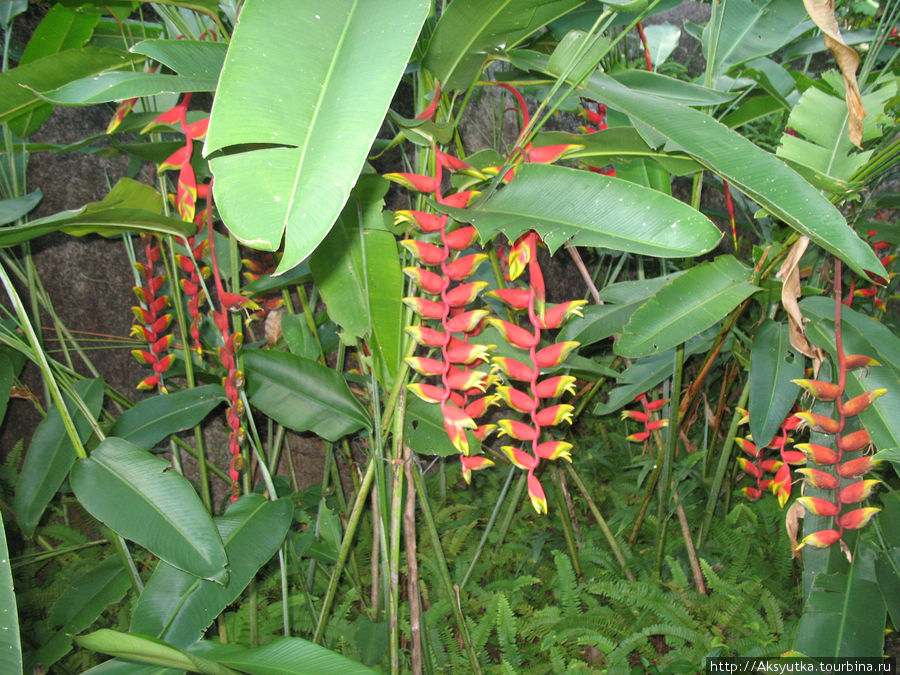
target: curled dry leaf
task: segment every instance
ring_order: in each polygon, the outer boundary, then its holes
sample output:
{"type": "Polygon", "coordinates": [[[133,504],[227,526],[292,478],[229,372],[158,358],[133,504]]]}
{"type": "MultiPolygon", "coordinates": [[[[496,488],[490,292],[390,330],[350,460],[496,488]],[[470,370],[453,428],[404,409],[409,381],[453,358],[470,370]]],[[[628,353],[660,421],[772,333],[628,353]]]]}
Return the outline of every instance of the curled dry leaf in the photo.
{"type": "Polygon", "coordinates": [[[805,515],[805,509],[801,503],[795,501],[786,511],[785,520],[785,525],[791,546],[792,558],[797,558],[801,556],[801,552],[798,549],[798,536],[800,521],[805,515]]]}
{"type": "Polygon", "coordinates": [[[849,136],[852,143],[861,149],[862,131],[862,120],[866,115],[856,77],[856,73],[860,60],[856,51],[844,42],[834,15],[834,0],[804,0],[804,4],[809,15],[824,34],[825,44],[832,53],[841,71],[845,85],[845,95],[849,113],[849,136]]]}
{"type": "Polygon", "coordinates": [[[782,265],[778,274],[782,281],[782,303],[789,317],[789,327],[790,341],[793,347],[813,360],[814,373],[818,372],[819,367],[824,359],[821,349],[812,345],[805,336],[804,319],[799,306],[798,301],[802,294],[800,285],[799,262],[810,242],[809,237],[801,236],[794,245],[782,265]]]}
{"type": "Polygon", "coordinates": [[[282,336],[281,322],[282,310],[275,310],[269,312],[266,317],[264,325],[265,335],[268,346],[274,346],[282,336]]]}

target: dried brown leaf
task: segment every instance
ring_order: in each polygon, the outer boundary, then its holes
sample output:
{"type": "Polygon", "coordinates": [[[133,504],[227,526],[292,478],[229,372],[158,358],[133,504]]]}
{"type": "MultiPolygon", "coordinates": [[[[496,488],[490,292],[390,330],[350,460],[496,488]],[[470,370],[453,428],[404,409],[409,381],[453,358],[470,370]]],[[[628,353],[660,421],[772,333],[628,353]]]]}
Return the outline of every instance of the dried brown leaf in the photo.
{"type": "Polygon", "coordinates": [[[814,363],[814,371],[818,373],[818,367],[824,357],[820,349],[810,344],[805,335],[804,322],[805,320],[799,307],[798,301],[802,294],[801,289],[799,271],[799,263],[810,242],[807,237],[802,235],[794,245],[782,265],[778,275],[782,281],[782,303],[788,315],[790,338],[791,344],[799,351],[812,359],[814,363]]]}
{"type": "Polygon", "coordinates": [[[795,501],[786,511],[785,520],[785,525],[791,546],[792,558],[799,558],[802,554],[797,550],[799,543],[798,536],[800,521],[805,515],[805,510],[801,503],[795,501]]]}
{"type": "Polygon", "coordinates": [[[866,115],[857,81],[856,74],[860,61],[857,52],[843,41],[834,13],[834,0],[803,0],[809,15],[824,34],[824,42],[833,55],[842,73],[846,92],[845,96],[849,114],[849,136],[852,143],[861,149],[862,133],[862,120],[866,115]]]}

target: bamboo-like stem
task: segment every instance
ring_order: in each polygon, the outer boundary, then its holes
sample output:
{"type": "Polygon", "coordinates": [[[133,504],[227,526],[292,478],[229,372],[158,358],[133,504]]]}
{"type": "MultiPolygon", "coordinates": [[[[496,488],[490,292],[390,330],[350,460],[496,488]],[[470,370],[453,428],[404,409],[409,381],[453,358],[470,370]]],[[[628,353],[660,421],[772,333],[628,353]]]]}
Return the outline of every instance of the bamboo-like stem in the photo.
{"type": "Polygon", "coordinates": [[[665,451],[665,447],[659,447],[654,464],[654,468],[648,479],[644,498],[632,528],[628,542],[628,547],[632,548],[636,541],[640,529],[642,525],[654,491],[657,485],[665,451]]]}
{"type": "Polygon", "coordinates": [[[674,497],[676,504],[676,510],[685,544],[685,546],[694,576],[698,592],[705,595],[707,593],[704,579],[693,542],[689,524],[677,490],[674,490],[674,497]]]}
{"type": "MultiPolygon", "coordinates": [[[[468,657],[470,666],[470,672],[477,675],[482,672],[475,650],[468,632],[468,628],[460,604],[460,588],[453,585],[441,544],[439,535],[424,486],[420,470],[413,465],[412,474],[420,506],[431,541],[436,563],[456,621],[460,639],[468,657]]],[[[522,485],[524,486],[525,473],[522,473],[522,485]]]]}
{"type": "Polygon", "coordinates": [[[573,526],[571,518],[573,514],[568,511],[564,493],[563,481],[564,477],[559,465],[555,463],[554,468],[554,474],[557,484],[557,508],[559,515],[574,571],[578,580],[582,580],[583,578],[578,552],[573,530],[573,526]]]}
{"type": "Polygon", "coordinates": [[[359,522],[375,473],[377,458],[372,456],[369,460],[365,474],[351,512],[338,554],[338,558],[332,573],[316,626],[313,643],[321,643],[325,628],[337,588],[339,580],[348,556],[359,522]]]}
{"type": "Polygon", "coordinates": [[[116,550],[129,574],[133,586],[138,594],[142,593],[144,589],[144,585],[140,577],[136,566],[124,539],[114,531],[110,530],[112,536],[108,538],[110,542],[116,550]]]}
{"type": "Polygon", "coordinates": [[[588,269],[586,267],[576,246],[567,246],[566,248],[574,262],[576,267],[586,284],[590,293],[594,300],[595,304],[602,305],[603,301],[600,299],[599,292],[588,269]]]}
{"type": "MultiPolygon", "coordinates": [[[[742,414],[735,411],[725,440],[720,451],[719,460],[710,489],[702,525],[697,537],[697,547],[701,546],[704,538],[709,531],[718,500],[718,496],[727,470],[730,463],[731,451],[742,414]]],[[[736,407],[745,408],[749,397],[749,380],[745,385],[736,407]]]]}
{"type": "Polygon", "coordinates": [[[406,556],[408,572],[407,581],[407,593],[409,601],[409,612],[411,647],[411,665],[413,675],[422,675],[423,669],[423,653],[421,629],[421,606],[417,557],[416,527],[415,514],[416,493],[413,475],[413,458],[409,447],[404,445],[404,467],[407,489],[404,513],[404,531],[406,547],[406,556]]]}
{"type": "Polygon", "coordinates": [[[495,543],[494,556],[495,558],[502,546],[516,511],[519,505],[521,498],[526,486],[527,473],[520,473],[519,479],[516,484],[514,491],[503,520],[498,531],[497,541],[495,543]]]}
{"type": "Polygon", "coordinates": [[[610,547],[617,561],[621,566],[626,577],[630,581],[634,581],[634,576],[628,568],[625,556],[619,544],[589,493],[586,486],[578,474],[571,465],[566,463],[566,470],[587,503],[588,507],[595,519],[610,547]]]}
{"type": "Polygon", "coordinates": [[[371,499],[372,529],[372,550],[370,563],[371,571],[371,581],[370,604],[374,619],[379,609],[381,596],[379,588],[380,582],[380,552],[381,522],[379,510],[379,501],[375,492],[371,492],[371,499]]]}
{"type": "Polygon", "coordinates": [[[488,537],[493,527],[517,469],[511,465],[503,487],[493,509],[481,538],[464,577],[459,585],[461,589],[465,587],[482,553],[488,537]]]}
{"type": "Polygon", "coordinates": [[[404,404],[404,397],[401,393],[400,400],[401,412],[394,417],[394,432],[392,436],[392,473],[390,524],[390,544],[389,563],[390,579],[389,612],[390,659],[392,675],[398,675],[400,671],[399,650],[399,600],[400,582],[399,578],[400,558],[400,536],[401,530],[403,497],[402,492],[402,459],[404,452],[402,445],[403,419],[402,409],[404,404]]]}
{"type": "Polygon", "coordinates": [[[669,409],[670,413],[663,459],[658,486],[659,496],[659,501],[657,513],[660,532],[658,537],[654,563],[654,570],[656,577],[660,574],[665,544],[665,526],[668,516],[672,474],[679,421],[680,421],[678,407],[675,403],[680,395],[681,390],[684,353],[684,343],[680,343],[676,349],[673,367],[672,402],[669,409]]]}

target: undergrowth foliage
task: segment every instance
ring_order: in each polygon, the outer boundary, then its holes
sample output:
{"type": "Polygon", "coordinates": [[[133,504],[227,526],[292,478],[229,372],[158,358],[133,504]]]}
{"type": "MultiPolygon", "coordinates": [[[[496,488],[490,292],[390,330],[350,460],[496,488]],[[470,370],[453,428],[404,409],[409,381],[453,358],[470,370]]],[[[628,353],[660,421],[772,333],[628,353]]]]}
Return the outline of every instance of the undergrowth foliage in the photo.
{"type": "Polygon", "coordinates": [[[4,552],[0,557],[0,671],[107,673],[161,668],[189,672],[482,673],[697,673],[709,657],[882,656],[900,619],[900,498],[897,491],[900,404],[895,267],[900,200],[890,181],[898,161],[899,3],[713,2],[708,20],[689,28],[647,20],[670,4],[526,0],[393,0],[389,3],[286,0],[0,3],[0,278],[6,297],[0,322],[0,420],[6,420],[0,479],[4,552]],[[42,279],[40,238],[52,233],[104,236],[122,246],[137,301],[130,336],[104,335],[65,325],[42,279]],[[28,216],[50,187],[27,186],[29,152],[128,158],[126,174],[99,201],[35,220],[28,216]],[[107,132],[63,146],[33,136],[56,105],[109,105],[107,132]],[[109,349],[128,349],[145,369],[121,383],[91,359],[109,349]],[[43,419],[32,433],[18,427],[21,405],[43,419]],[[673,60],[694,39],[700,69],[673,60]]]}

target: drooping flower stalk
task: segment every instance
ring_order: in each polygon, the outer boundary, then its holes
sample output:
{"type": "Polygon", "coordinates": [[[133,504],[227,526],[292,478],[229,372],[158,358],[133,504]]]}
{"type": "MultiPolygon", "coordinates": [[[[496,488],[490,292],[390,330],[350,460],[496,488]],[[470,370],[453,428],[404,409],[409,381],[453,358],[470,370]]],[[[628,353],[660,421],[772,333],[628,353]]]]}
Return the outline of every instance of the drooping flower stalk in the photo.
{"type": "Polygon", "coordinates": [[[642,393],[634,399],[642,404],[642,410],[623,410],[620,417],[624,420],[631,419],[643,424],[643,430],[626,436],[626,440],[633,442],[644,442],[649,439],[652,432],[668,426],[668,419],[664,418],[654,418],[653,413],[662,409],[669,400],[668,398],[664,399],[649,400],[646,393],[642,393]]]}
{"type": "Polygon", "coordinates": [[[545,405],[547,401],[558,399],[565,392],[574,393],[574,377],[567,375],[541,377],[541,370],[559,367],[578,343],[572,341],[560,342],[539,349],[543,331],[559,328],[570,315],[580,315],[580,308],[587,301],[577,299],[547,308],[543,276],[537,257],[538,234],[532,230],[522,236],[511,246],[508,257],[510,281],[515,281],[527,268],[529,277],[527,288],[513,287],[493,291],[489,293],[514,310],[527,313],[528,329],[492,316],[489,321],[509,343],[526,353],[525,360],[494,356],[494,368],[506,377],[510,384],[497,386],[497,390],[508,407],[528,417],[527,422],[515,419],[498,420],[501,435],[506,435],[522,444],[501,446],[503,451],[514,465],[527,472],[527,490],[534,509],[539,513],[547,513],[546,495],[536,473],[541,460],[570,459],[571,443],[546,438],[548,430],[564,422],[572,423],[573,406],[569,404],[545,405]]]}
{"type": "MultiPolygon", "coordinates": [[[[409,238],[400,243],[420,262],[421,267],[408,267],[403,270],[428,297],[408,297],[403,300],[422,320],[422,325],[407,327],[407,331],[419,345],[438,351],[435,357],[414,356],[407,359],[409,366],[423,376],[438,379],[439,383],[417,382],[408,386],[422,400],[440,405],[445,429],[454,447],[460,454],[462,473],[467,482],[471,479],[471,471],[493,465],[487,457],[470,455],[467,430],[481,441],[495,426],[475,423],[496,400],[496,396],[486,394],[492,376],[475,367],[488,360],[489,347],[468,341],[480,331],[488,311],[483,309],[467,309],[486,286],[486,282],[467,280],[487,256],[481,253],[461,254],[473,244],[477,233],[471,225],[451,229],[449,217],[423,211],[403,210],[396,213],[397,221],[405,223],[426,234],[437,234],[440,245],[409,238]]],[[[430,194],[440,203],[458,207],[465,207],[475,193],[466,191],[444,196],[441,190],[443,170],[459,171],[472,169],[467,164],[456,158],[436,150],[435,177],[416,174],[389,174],[385,176],[413,190],[430,194]]]]}
{"type": "MultiPolygon", "coordinates": [[[[583,104],[582,113],[587,123],[580,128],[586,133],[591,134],[603,131],[608,128],[607,115],[607,105],[600,103],[595,104],[586,100],[583,104]],[[592,105],[596,105],[596,110],[592,109],[592,105]]],[[[614,166],[610,165],[603,167],[585,164],[588,170],[592,172],[615,177],[616,173],[614,166]]]]}
{"type": "Polygon", "coordinates": [[[863,528],[880,509],[873,507],[854,507],[867,498],[881,481],[861,478],[879,463],[869,455],[847,457],[869,446],[870,438],[865,429],[847,433],[846,426],[848,419],[858,415],[888,390],[882,389],[867,392],[848,399],[846,395],[846,380],[848,372],[858,368],[881,365],[865,355],[848,355],[844,353],[841,322],[842,294],[841,261],[835,258],[835,345],[838,379],[837,383],[806,379],[793,380],[819,401],[835,402],[837,417],[833,418],[810,411],[796,413],[809,427],[820,433],[835,436],[834,447],[810,443],[796,445],[812,463],[822,468],[808,468],[804,473],[807,484],[813,487],[832,492],[831,499],[819,497],[802,497],[797,500],[811,514],[833,518],[833,527],[807,534],[795,550],[807,546],[824,548],[842,541],[844,531],[863,528]]]}
{"type": "Polygon", "coordinates": [[[137,389],[150,389],[157,388],[162,394],[167,392],[162,375],[171,367],[175,357],[170,350],[174,337],[168,330],[172,322],[173,315],[165,311],[170,303],[169,295],[161,294],[166,279],[165,275],[155,273],[161,260],[161,248],[158,238],[154,235],[142,235],[146,259],[145,263],[136,262],[135,266],[142,280],[142,285],[134,287],[134,292],[140,304],[131,308],[136,321],[131,330],[132,335],[142,338],[147,344],[147,349],[136,349],[131,352],[139,362],[152,368],[153,374],[145,378],[137,385],[137,389]]]}
{"type": "Polygon", "coordinates": [[[206,258],[209,250],[209,242],[205,238],[198,242],[197,238],[205,227],[206,214],[209,208],[208,201],[209,184],[201,184],[197,186],[198,198],[207,200],[207,207],[202,211],[196,214],[194,221],[197,225],[197,231],[186,239],[192,255],[177,254],[176,259],[179,269],[188,277],[180,279],[180,285],[187,298],[188,314],[191,321],[189,328],[191,339],[191,348],[197,355],[202,362],[202,347],[200,339],[200,324],[201,318],[200,305],[204,302],[205,296],[202,280],[209,277],[211,271],[209,267],[201,265],[200,261],[206,258]]]}
{"type": "MultiPolygon", "coordinates": [[[[789,445],[793,440],[789,434],[800,425],[801,419],[793,414],[789,414],[782,423],[779,431],[767,445],[759,447],[750,436],[744,438],[736,437],[734,441],[750,458],[738,457],[737,460],[743,471],[756,481],[756,487],[745,487],[740,490],[752,501],[757,501],[765,490],[770,490],[777,498],[782,508],[790,498],[792,483],[790,466],[805,463],[806,457],[802,452],[791,449],[789,445]],[[766,453],[766,450],[776,450],[777,456],[773,457],[771,453],[766,453]],[[772,477],[766,477],[770,473],[772,477]]],[[[749,422],[749,413],[741,408],[737,410],[742,413],[741,424],[749,422]]]]}

